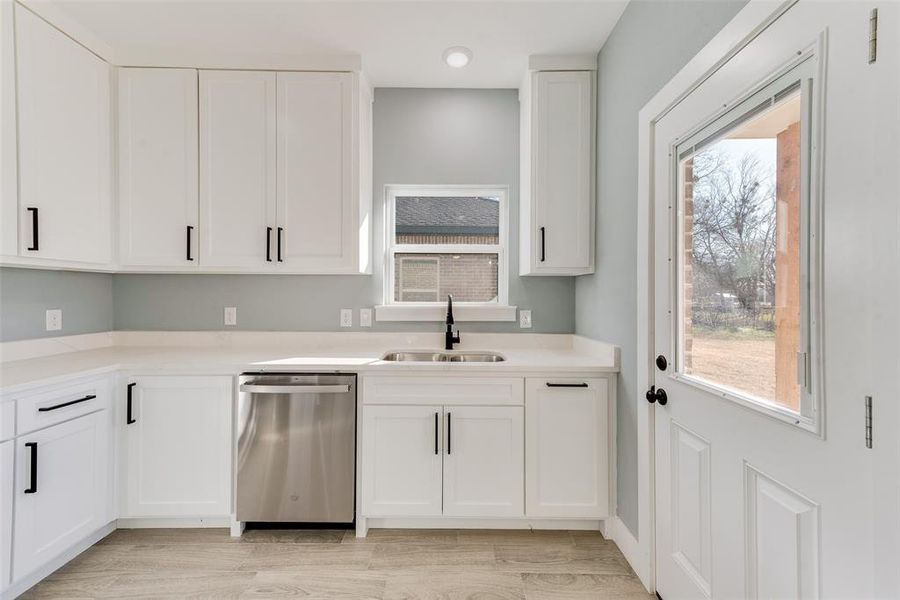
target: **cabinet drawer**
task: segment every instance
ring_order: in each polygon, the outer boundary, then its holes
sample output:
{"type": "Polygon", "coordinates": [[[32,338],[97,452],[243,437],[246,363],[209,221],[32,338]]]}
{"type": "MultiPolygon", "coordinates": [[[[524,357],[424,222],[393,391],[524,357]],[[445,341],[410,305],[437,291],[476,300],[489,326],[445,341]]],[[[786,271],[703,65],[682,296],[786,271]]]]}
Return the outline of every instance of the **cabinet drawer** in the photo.
{"type": "Polygon", "coordinates": [[[427,405],[524,405],[524,378],[504,378],[416,377],[368,377],[364,379],[363,392],[363,404],[386,404],[399,405],[404,404],[427,405]]]}
{"type": "Polygon", "coordinates": [[[17,431],[19,435],[33,431],[108,407],[110,403],[110,387],[108,378],[96,378],[76,381],[31,393],[17,399],[17,431]]]}
{"type": "Polygon", "coordinates": [[[0,441],[11,439],[15,434],[15,402],[11,401],[0,402],[0,441]]]}

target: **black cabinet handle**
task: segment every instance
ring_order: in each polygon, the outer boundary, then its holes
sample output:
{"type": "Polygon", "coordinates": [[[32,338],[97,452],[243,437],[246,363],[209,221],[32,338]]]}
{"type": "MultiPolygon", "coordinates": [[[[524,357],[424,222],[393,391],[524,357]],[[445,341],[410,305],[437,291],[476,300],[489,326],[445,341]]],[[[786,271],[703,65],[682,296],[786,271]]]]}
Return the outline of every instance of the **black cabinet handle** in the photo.
{"type": "Polygon", "coordinates": [[[271,243],[272,229],[271,227],[267,227],[266,254],[266,262],[272,262],[271,253],[271,243]]]}
{"type": "Polygon", "coordinates": [[[452,451],[452,421],[451,414],[449,411],[447,414],[447,454],[450,455],[452,451]]]}
{"type": "Polygon", "coordinates": [[[32,213],[32,245],[26,249],[29,251],[39,251],[39,230],[38,207],[29,207],[26,209],[32,213]]]}
{"type": "Polygon", "coordinates": [[[434,418],[434,454],[437,455],[439,454],[439,413],[435,411],[434,418]]]}
{"type": "Polygon", "coordinates": [[[540,227],[541,243],[540,262],[545,262],[545,227],[540,227]]]}
{"type": "Polygon", "coordinates": [[[28,488],[24,490],[24,494],[33,494],[37,492],[38,464],[38,446],[37,442],[27,442],[25,447],[30,449],[31,458],[30,479],[30,483],[28,488]]]}
{"type": "Polygon", "coordinates": [[[96,395],[87,395],[85,397],[52,406],[39,408],[37,412],[47,412],[55,410],[80,403],[88,401],[96,398],[96,395]]]}
{"type": "Polygon", "coordinates": [[[127,387],[126,424],[132,424],[137,421],[133,418],[133,410],[132,406],[133,402],[133,389],[136,383],[129,383],[127,387]]]}
{"type": "Polygon", "coordinates": [[[283,228],[278,226],[277,231],[277,241],[276,239],[277,261],[279,262],[283,262],[282,257],[282,238],[283,228]]]}
{"type": "Polygon", "coordinates": [[[590,386],[586,383],[555,383],[547,382],[545,386],[552,388],[586,388],[590,386]]]}
{"type": "Polygon", "coordinates": [[[192,232],[194,228],[193,226],[186,226],[186,260],[190,261],[194,260],[191,253],[192,246],[191,242],[192,238],[192,232]]]}

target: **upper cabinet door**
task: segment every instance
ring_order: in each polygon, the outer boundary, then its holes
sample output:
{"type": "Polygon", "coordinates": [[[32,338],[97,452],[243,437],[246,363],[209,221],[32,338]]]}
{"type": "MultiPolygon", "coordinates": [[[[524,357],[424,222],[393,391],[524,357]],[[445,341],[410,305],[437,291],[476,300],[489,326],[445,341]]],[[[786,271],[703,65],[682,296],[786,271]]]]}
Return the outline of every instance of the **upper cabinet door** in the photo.
{"type": "Polygon", "coordinates": [[[524,157],[523,175],[530,178],[524,185],[523,224],[527,229],[523,234],[522,274],[543,275],[576,275],[594,272],[594,172],[593,154],[594,142],[593,71],[554,71],[534,73],[531,78],[527,108],[531,120],[523,125],[529,129],[523,136],[528,153],[524,157]]]}
{"type": "Polygon", "coordinates": [[[197,267],[198,211],[198,118],[197,71],[189,69],[122,68],[118,70],[119,140],[120,263],[125,266],[146,266],[192,268],[197,267]]]}
{"type": "Polygon", "coordinates": [[[17,3],[15,8],[17,55],[20,190],[19,194],[20,252],[22,256],[104,265],[111,261],[110,68],[107,63],[17,3]]]}
{"type": "Polygon", "coordinates": [[[199,71],[200,100],[200,266],[205,267],[229,267],[245,270],[249,267],[259,270],[276,264],[275,232],[276,74],[268,72],[240,71],[199,71]]]}
{"type": "Polygon", "coordinates": [[[354,76],[350,73],[278,73],[278,223],[281,237],[280,256],[284,269],[293,272],[318,273],[358,272],[358,187],[354,185],[358,178],[358,157],[354,156],[356,98],[354,76]]]}

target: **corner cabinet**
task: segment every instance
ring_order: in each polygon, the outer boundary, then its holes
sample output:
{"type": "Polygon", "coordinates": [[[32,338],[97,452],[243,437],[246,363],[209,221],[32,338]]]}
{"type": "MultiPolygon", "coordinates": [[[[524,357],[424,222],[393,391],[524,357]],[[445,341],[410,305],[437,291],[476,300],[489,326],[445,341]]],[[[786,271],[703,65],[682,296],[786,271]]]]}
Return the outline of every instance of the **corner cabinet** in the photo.
{"type": "Polygon", "coordinates": [[[528,74],[520,90],[520,141],[521,163],[520,234],[520,275],[582,275],[594,272],[595,234],[595,71],[576,71],[535,71],[528,74]]]}
{"type": "Polygon", "coordinates": [[[36,265],[57,263],[89,269],[108,268],[112,262],[112,197],[110,84],[112,71],[107,63],[20,4],[15,3],[15,18],[19,167],[18,223],[19,254],[26,264],[36,265]]]}

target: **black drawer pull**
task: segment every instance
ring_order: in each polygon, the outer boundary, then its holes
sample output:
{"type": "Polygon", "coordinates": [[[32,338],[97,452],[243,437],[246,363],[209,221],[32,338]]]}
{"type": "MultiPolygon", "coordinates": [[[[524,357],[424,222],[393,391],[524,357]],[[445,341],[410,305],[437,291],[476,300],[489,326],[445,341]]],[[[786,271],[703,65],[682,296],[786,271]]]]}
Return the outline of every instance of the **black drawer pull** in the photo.
{"type": "Polygon", "coordinates": [[[37,492],[38,464],[38,446],[37,442],[27,442],[25,447],[30,449],[31,458],[30,479],[30,483],[28,488],[24,490],[24,494],[33,494],[37,492]]]}
{"type": "Polygon", "coordinates": [[[586,388],[590,386],[586,383],[555,383],[547,382],[546,385],[547,387],[556,388],[586,388]]]}
{"type": "Polygon", "coordinates": [[[266,262],[272,262],[271,251],[271,246],[272,228],[267,226],[266,231],[267,229],[266,237],[267,235],[266,244],[266,262]]]}
{"type": "Polygon", "coordinates": [[[136,383],[129,383],[127,387],[126,424],[132,424],[137,421],[133,418],[133,410],[132,406],[133,400],[133,389],[136,383]]]}
{"type": "Polygon", "coordinates": [[[541,241],[540,262],[545,262],[545,227],[540,227],[541,241]]]}
{"type": "Polygon", "coordinates": [[[277,262],[283,262],[282,255],[282,240],[283,228],[278,226],[277,231],[276,249],[277,251],[277,262]]]}
{"type": "Polygon", "coordinates": [[[191,254],[192,246],[191,242],[192,240],[192,232],[194,228],[193,226],[186,226],[186,261],[193,261],[192,252],[191,254]]]}
{"type": "Polygon", "coordinates": [[[439,454],[439,413],[435,411],[434,418],[434,454],[437,455],[439,454]]]}
{"type": "Polygon", "coordinates": [[[447,454],[450,455],[452,451],[452,423],[451,414],[449,411],[447,414],[447,454]]]}
{"type": "Polygon", "coordinates": [[[29,251],[39,251],[39,236],[38,207],[29,207],[26,209],[32,213],[32,245],[26,249],[29,251]]]}
{"type": "Polygon", "coordinates": [[[47,412],[55,410],[73,405],[91,400],[96,398],[96,395],[87,395],[85,397],[52,406],[38,408],[38,412],[47,412]]]}

